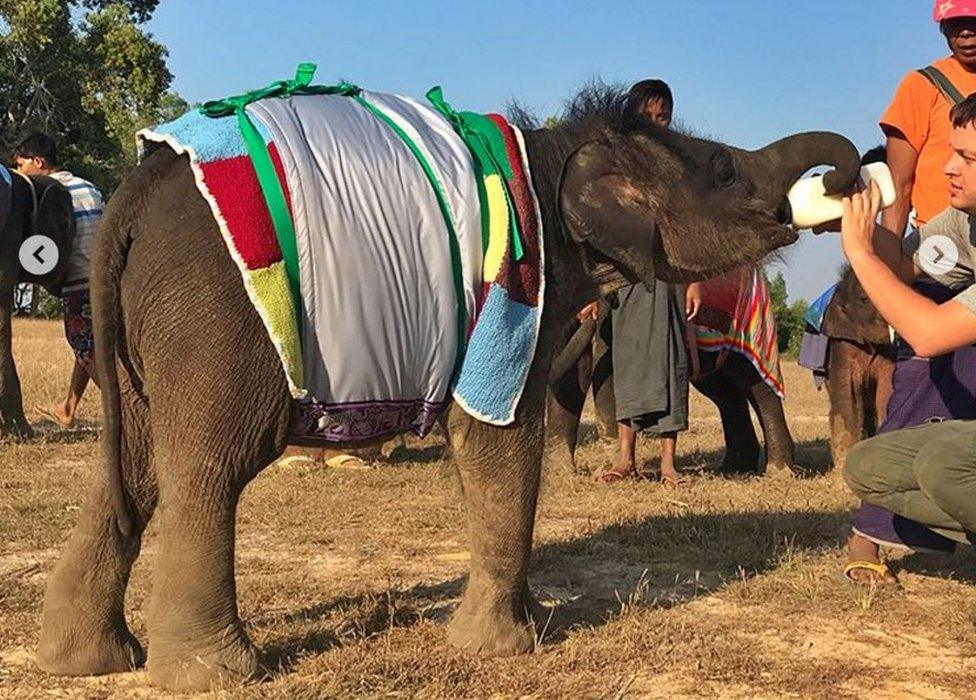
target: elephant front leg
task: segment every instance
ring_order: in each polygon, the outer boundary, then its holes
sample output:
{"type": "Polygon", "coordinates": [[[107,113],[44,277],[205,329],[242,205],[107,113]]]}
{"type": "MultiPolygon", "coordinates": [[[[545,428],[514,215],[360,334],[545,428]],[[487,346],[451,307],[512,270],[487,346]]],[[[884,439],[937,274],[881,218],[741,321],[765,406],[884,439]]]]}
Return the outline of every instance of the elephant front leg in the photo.
{"type": "Polygon", "coordinates": [[[450,623],[448,640],[458,648],[488,655],[503,655],[528,652],[534,649],[536,641],[534,622],[540,609],[530,595],[527,579],[538,490],[542,445],[542,419],[538,415],[509,430],[478,423],[454,406],[448,421],[468,514],[471,555],[471,570],[464,596],[450,623]]]}
{"type": "Polygon", "coordinates": [[[131,567],[139,553],[141,531],[151,512],[151,504],[141,515],[138,534],[130,538],[123,537],[118,530],[108,488],[103,481],[95,487],[48,582],[43,605],[40,641],[36,657],[40,669],[58,675],[95,675],[133,670],[145,661],[143,649],[127,627],[124,617],[124,598],[131,567]]]}
{"type": "MultiPolygon", "coordinates": [[[[234,554],[236,497],[222,493],[213,476],[231,471],[214,462],[195,472],[197,479],[187,478],[178,483],[160,484],[160,541],[152,592],[147,619],[150,640],[147,667],[150,679],[166,689],[179,692],[203,691],[220,684],[234,684],[264,676],[257,651],[249,639],[238,615],[234,574],[234,554]]],[[[183,471],[172,465],[160,468],[160,474],[172,476],[183,471]]]]}
{"type": "MultiPolygon", "coordinates": [[[[28,439],[33,437],[33,431],[24,414],[21,387],[12,352],[12,340],[11,309],[9,304],[0,305],[0,437],[11,436],[18,439],[28,439]]],[[[13,295],[12,288],[4,286],[0,291],[0,298],[11,300],[13,295]]]]}

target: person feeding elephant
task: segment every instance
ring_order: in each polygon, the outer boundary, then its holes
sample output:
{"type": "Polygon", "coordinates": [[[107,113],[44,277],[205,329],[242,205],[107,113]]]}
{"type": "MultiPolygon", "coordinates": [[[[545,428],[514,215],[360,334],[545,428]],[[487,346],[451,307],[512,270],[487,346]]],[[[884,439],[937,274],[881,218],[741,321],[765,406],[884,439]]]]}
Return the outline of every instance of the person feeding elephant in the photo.
{"type": "MultiPolygon", "coordinates": [[[[949,182],[950,207],[931,220],[903,244],[900,236],[875,223],[882,202],[877,187],[845,197],[841,231],[844,252],[860,282],[883,318],[922,357],[936,357],[976,343],[976,247],[971,240],[971,230],[976,221],[976,94],[961,101],[950,112],[952,131],[949,142],[953,153],[943,168],[949,182]],[[939,304],[911,288],[911,281],[922,272],[959,293],[949,301],[939,304]]],[[[881,507],[927,526],[948,537],[965,542],[968,533],[976,531],[976,420],[947,420],[894,431],[857,443],[848,455],[844,475],[853,492],[864,501],[881,507]]]]}
{"type": "MultiPolygon", "coordinates": [[[[935,0],[933,16],[948,44],[951,54],[920,70],[913,70],[902,79],[890,104],[880,119],[880,126],[886,137],[885,156],[898,191],[898,200],[881,214],[881,225],[901,236],[905,231],[911,208],[915,211],[914,227],[921,227],[949,206],[949,190],[944,167],[951,154],[950,137],[952,129],[948,111],[967,95],[976,92],[976,3],[935,0]]],[[[845,573],[855,581],[895,583],[896,579],[880,559],[879,542],[894,544],[907,539],[913,546],[939,550],[951,549],[953,544],[905,520],[896,528],[890,513],[869,504],[858,510],[845,573]]],[[[900,364],[899,393],[893,400],[900,401],[901,409],[887,419],[882,431],[911,424],[915,419],[911,407],[917,404],[920,411],[956,418],[968,417],[970,407],[951,409],[940,400],[935,406],[920,399],[935,377],[943,375],[934,365],[928,375],[919,368],[917,387],[910,386],[908,370],[919,365],[915,359],[900,364]]],[[[944,299],[946,290],[935,283],[924,288],[944,299]]],[[[955,360],[948,356],[940,360],[942,367],[951,367],[955,360]]]]}
{"type": "MultiPolygon", "coordinates": [[[[619,290],[611,313],[614,342],[613,359],[619,452],[614,466],[598,475],[603,482],[612,483],[637,473],[635,460],[636,434],[638,430],[661,440],[660,481],[665,486],[679,485],[680,478],[675,466],[677,433],[688,429],[688,392],[689,370],[697,360],[697,354],[688,352],[686,342],[690,337],[685,321],[693,319],[701,305],[701,291],[698,282],[685,286],[657,280],[654,285],[634,284],[619,290]]],[[[662,80],[643,80],[630,89],[625,110],[632,115],[643,114],[663,129],[669,129],[672,119],[674,102],[671,88],[662,80]]],[[[596,304],[591,304],[580,313],[581,318],[598,313],[596,304]]]]}
{"type": "Polygon", "coordinates": [[[75,236],[65,284],[61,288],[60,298],[63,314],[66,339],[74,354],[75,360],[66,398],[53,408],[35,407],[38,412],[56,422],[64,429],[73,426],[80,401],[94,372],[94,347],[89,286],[90,254],[96,229],[102,214],[103,200],[101,192],[91,183],[60,167],[56,142],[49,135],[34,131],[19,142],[14,154],[18,172],[27,176],[48,176],[61,183],[70,193],[74,210],[75,236]]]}

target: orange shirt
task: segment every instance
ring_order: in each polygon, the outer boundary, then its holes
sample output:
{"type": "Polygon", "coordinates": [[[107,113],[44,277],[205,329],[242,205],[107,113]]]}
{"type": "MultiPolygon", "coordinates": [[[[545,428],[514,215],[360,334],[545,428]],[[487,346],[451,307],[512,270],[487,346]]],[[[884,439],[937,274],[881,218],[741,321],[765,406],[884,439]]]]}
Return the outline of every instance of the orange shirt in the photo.
{"type": "MultiPolygon", "coordinates": [[[[951,104],[928,79],[914,71],[905,76],[897,89],[892,102],[879,121],[882,129],[887,134],[893,129],[900,131],[918,154],[914,184],[911,197],[912,205],[916,210],[916,221],[920,226],[949,206],[947,179],[942,171],[951,154],[949,138],[952,129],[949,115],[951,104]]],[[[964,96],[976,92],[976,73],[969,72],[951,56],[933,63],[964,96]]]]}

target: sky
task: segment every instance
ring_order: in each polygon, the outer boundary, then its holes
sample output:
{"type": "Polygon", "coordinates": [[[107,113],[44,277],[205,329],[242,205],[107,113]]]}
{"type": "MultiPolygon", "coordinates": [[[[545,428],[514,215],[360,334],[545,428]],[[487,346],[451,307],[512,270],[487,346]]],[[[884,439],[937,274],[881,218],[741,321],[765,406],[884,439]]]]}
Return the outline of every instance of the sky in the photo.
{"type": "MultiPolygon", "coordinates": [[[[629,84],[650,76],[665,79],[675,92],[675,120],[699,134],[743,148],[755,148],[795,132],[826,129],[844,134],[863,151],[883,141],[877,122],[903,75],[949,53],[932,15],[930,0],[724,0],[564,1],[428,2],[334,2],[330,0],[280,0],[263,5],[225,0],[162,0],[148,28],[169,50],[168,66],[175,77],[173,88],[191,103],[227,96],[292,76],[298,62],[318,63],[317,84],[344,79],[370,89],[419,96],[438,83],[454,107],[478,111],[501,111],[513,98],[542,118],[559,113],[564,102],[589,78],[629,84]]],[[[791,300],[814,298],[835,280],[842,258],[838,236],[805,234],[786,253],[783,270],[791,300]]]]}

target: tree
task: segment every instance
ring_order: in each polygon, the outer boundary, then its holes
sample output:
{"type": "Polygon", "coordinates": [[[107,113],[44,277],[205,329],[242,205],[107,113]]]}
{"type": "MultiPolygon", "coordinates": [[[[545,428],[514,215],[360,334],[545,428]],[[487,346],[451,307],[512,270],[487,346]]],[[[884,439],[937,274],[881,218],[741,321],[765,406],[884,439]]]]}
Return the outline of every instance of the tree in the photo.
{"type": "Polygon", "coordinates": [[[110,192],[135,163],[134,131],[172,115],[177,105],[186,105],[179,97],[167,92],[173,78],[166,66],[167,50],[139,25],[149,19],[159,0],[0,0],[0,126],[0,142],[9,147],[25,130],[42,129],[57,137],[62,146],[63,164],[110,192]]]}
{"type": "Polygon", "coordinates": [[[779,351],[790,358],[799,354],[799,346],[804,330],[804,316],[809,306],[805,300],[799,299],[789,306],[786,282],[782,272],[778,272],[768,283],[771,302],[777,326],[777,342],[779,351]]]}

